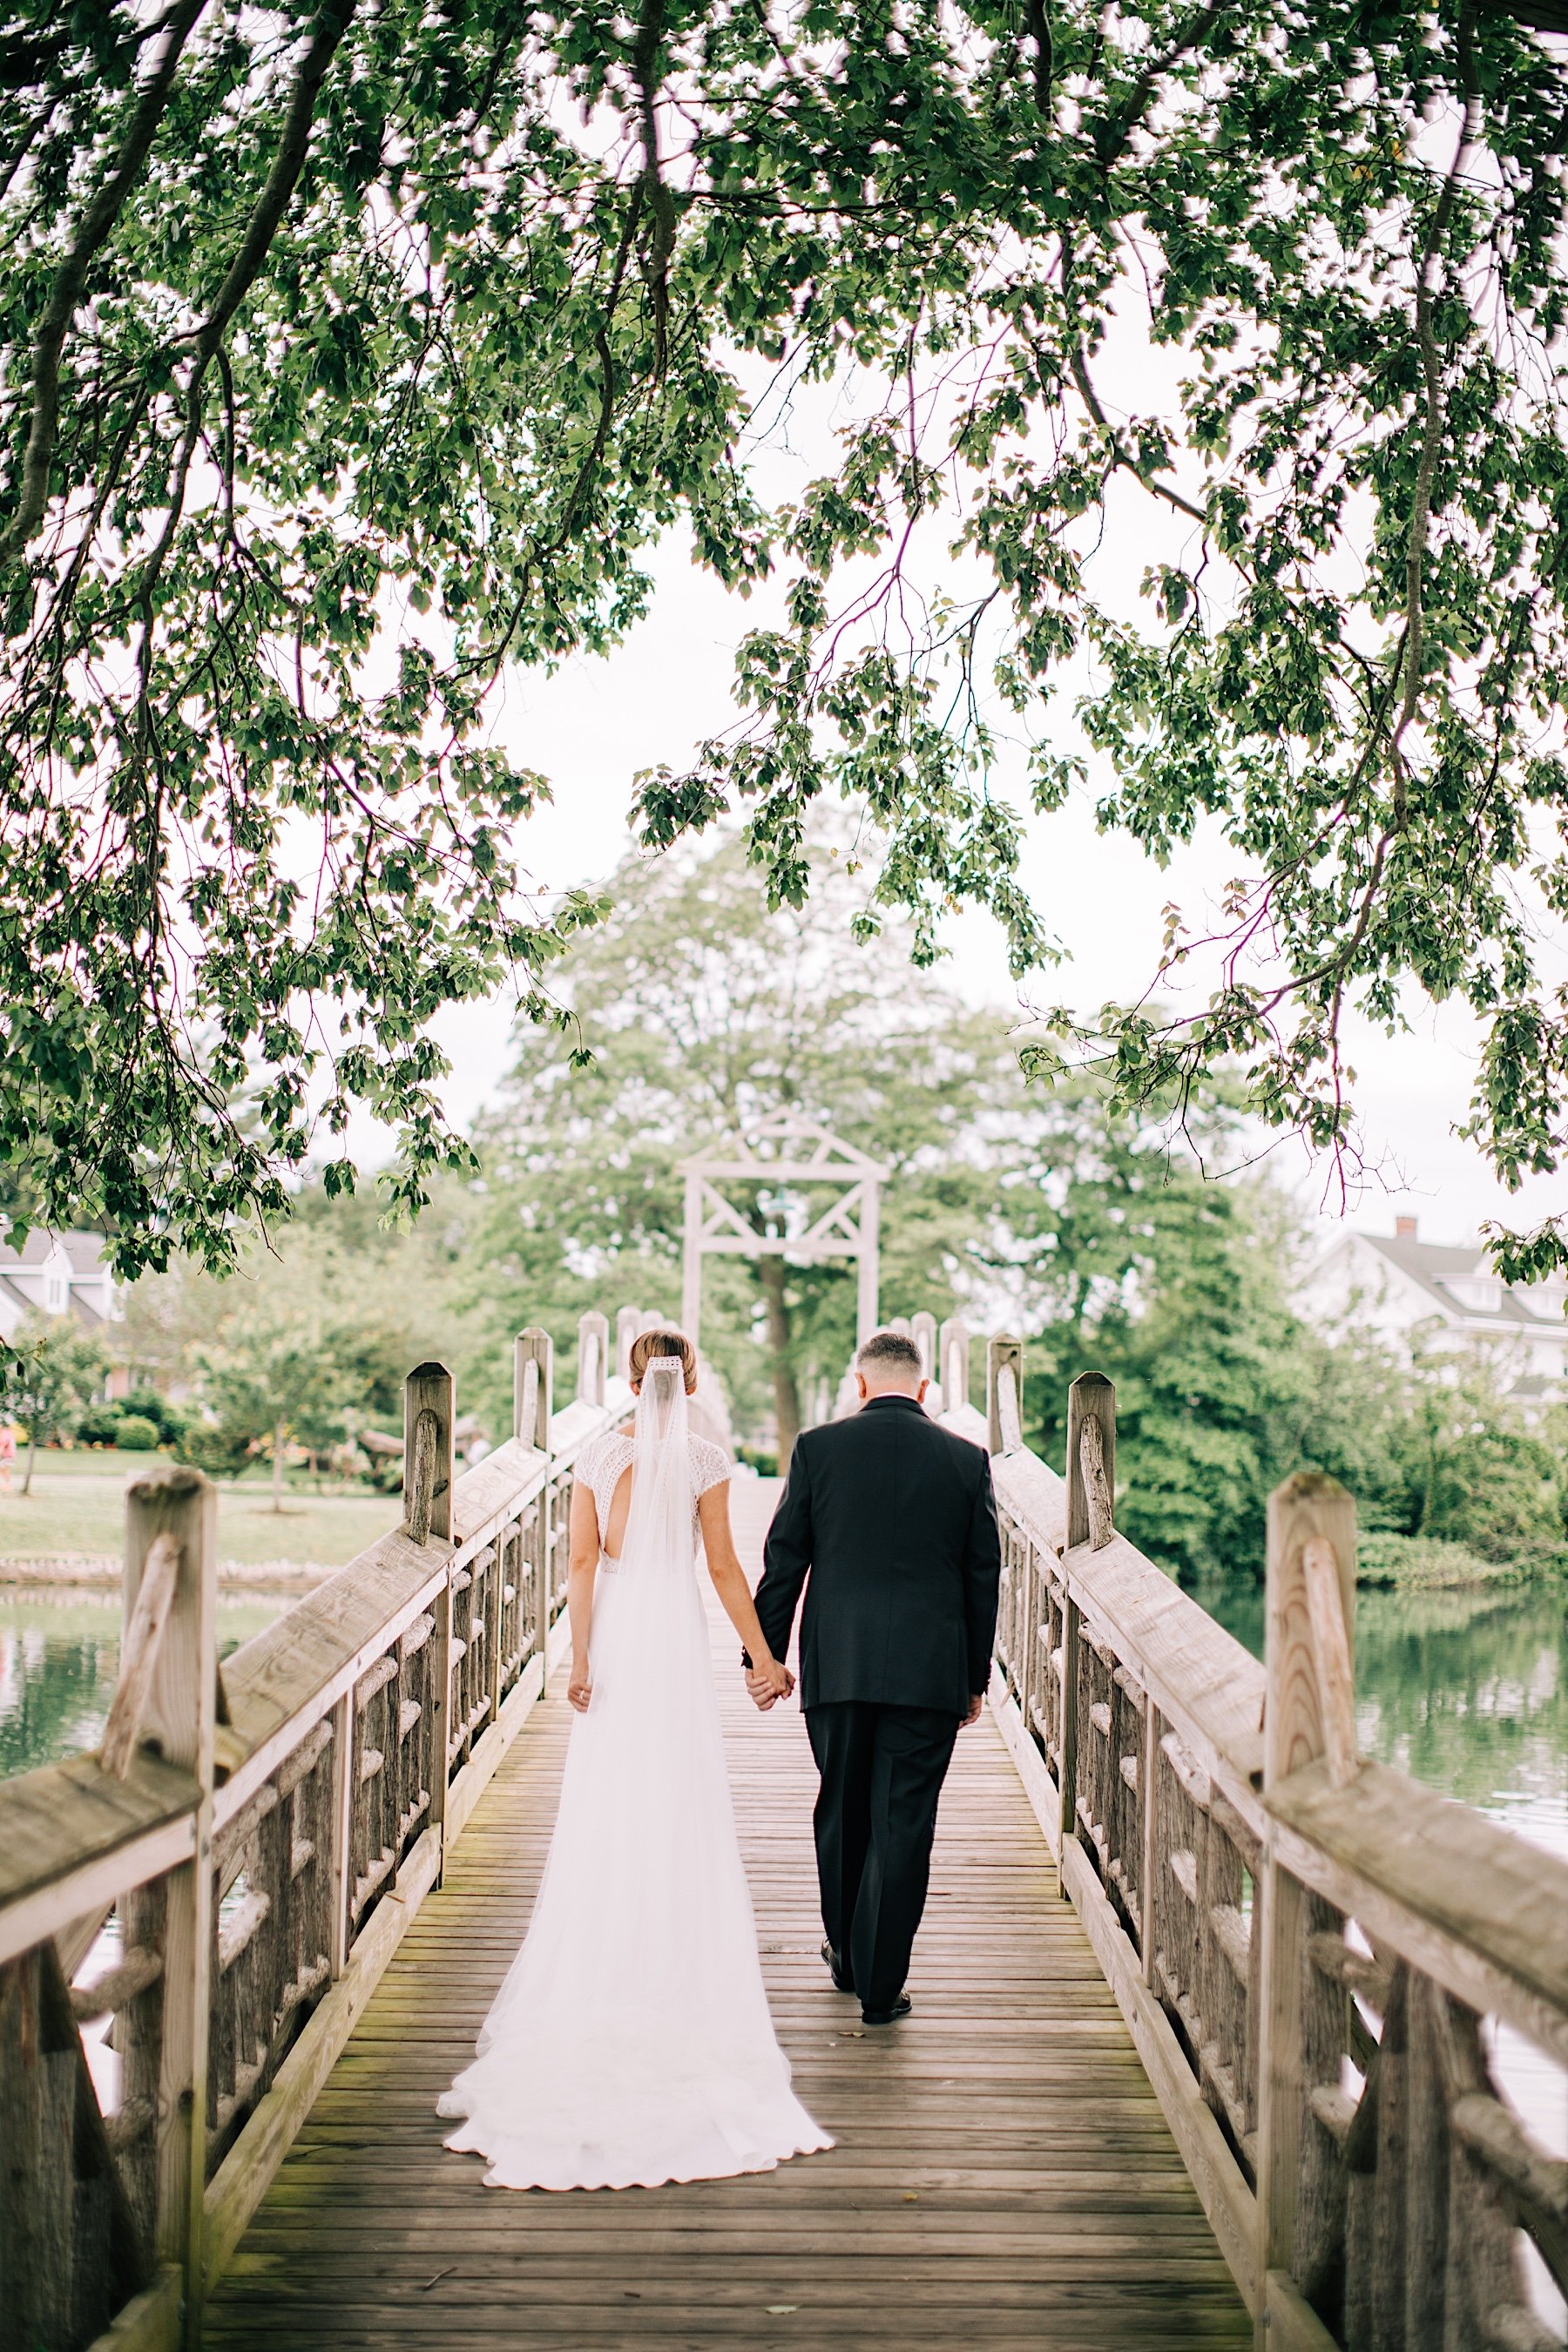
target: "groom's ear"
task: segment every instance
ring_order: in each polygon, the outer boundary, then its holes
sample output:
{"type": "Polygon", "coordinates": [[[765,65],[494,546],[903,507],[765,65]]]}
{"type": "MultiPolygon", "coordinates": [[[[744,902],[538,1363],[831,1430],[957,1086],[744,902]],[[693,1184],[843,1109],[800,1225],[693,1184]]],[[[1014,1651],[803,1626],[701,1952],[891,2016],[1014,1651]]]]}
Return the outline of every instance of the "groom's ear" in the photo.
{"type": "Polygon", "coordinates": [[[930,1386],[930,1381],[922,1378],[917,1391],[916,1402],[923,1404],[930,1386]]]}
{"type": "Polygon", "coordinates": [[[860,1402],[864,1402],[868,1395],[868,1386],[866,1378],[862,1372],[857,1370],[854,1375],[857,1391],[860,1402]]]}

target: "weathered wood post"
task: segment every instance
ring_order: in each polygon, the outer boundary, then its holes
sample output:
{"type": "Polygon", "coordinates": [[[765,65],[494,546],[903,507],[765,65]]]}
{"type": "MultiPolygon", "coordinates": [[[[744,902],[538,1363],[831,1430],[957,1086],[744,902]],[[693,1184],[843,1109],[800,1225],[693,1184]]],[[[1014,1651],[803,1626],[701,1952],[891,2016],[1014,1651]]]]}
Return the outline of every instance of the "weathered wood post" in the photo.
{"type": "Polygon", "coordinates": [[[1023,1341],[1011,1334],[1001,1334],[989,1339],[987,1350],[988,1449],[993,1455],[1017,1450],[1022,1445],[1023,1341]]]}
{"type": "Polygon", "coordinates": [[[911,1318],[910,1334],[921,1354],[923,1373],[927,1380],[940,1387],[941,1373],[937,1357],[937,1328],[934,1315],[923,1309],[911,1318]]]}
{"type": "Polygon", "coordinates": [[[537,1451],[549,1451],[552,1378],[552,1341],[549,1332],[539,1327],[527,1327],[514,1341],[514,1438],[537,1451]]]}
{"type": "MultiPolygon", "coordinates": [[[[1076,1377],[1068,1390],[1065,1469],[1067,1491],[1066,1551],[1086,1545],[1098,1549],[1110,1538],[1110,1517],[1104,1496],[1114,1494],[1115,1395],[1113,1384],[1100,1373],[1087,1372],[1076,1377]],[[1089,1427],[1095,1432],[1086,1449],[1085,1432],[1089,1427]]],[[[1063,1843],[1077,1833],[1080,1611],[1069,1593],[1064,1600],[1060,1675],[1059,1774],[1059,1825],[1063,1843]]]]}
{"type": "MultiPolygon", "coordinates": [[[[455,1384],[450,1370],[436,1360],[417,1365],[405,1381],[404,1509],[405,1528],[412,1541],[422,1546],[433,1538],[450,1541],[453,1532],[455,1384]]],[[[452,1596],[449,1581],[435,1596],[430,1673],[431,1751],[430,1823],[444,1839],[450,1743],[452,1656],[452,1596]]]]}
{"type": "Polygon", "coordinates": [[[213,1801],[216,1685],[216,1490],[197,1470],[160,1464],[128,1487],[123,1621],[128,1633],[137,1623],[143,1577],[177,1548],[173,1584],[149,1674],[141,1679],[134,1744],[154,1746],[167,1761],[191,1774],[200,1786],[195,1859],[168,1872],[157,1893],[128,1901],[122,1924],[124,1947],[155,1949],[162,1960],[161,1998],[128,2013],[123,2088],[129,2095],[150,2095],[153,2105],[154,2253],[158,2262],[177,2263],[185,2274],[184,2342],[194,2347],[199,2337],[213,1912],[213,1801]],[[142,2032],[156,2027],[158,2049],[139,2046],[142,2032]]]}
{"type": "MultiPolygon", "coordinates": [[[[514,1345],[514,1435],[520,1442],[548,1454],[552,1407],[552,1339],[542,1327],[529,1327],[517,1336],[514,1345]]],[[[536,1552],[531,1566],[534,1580],[533,1614],[536,1643],[541,1660],[541,1697],[546,1696],[548,1685],[548,1641],[553,1506],[548,1479],[538,1498],[535,1525],[536,1552]]]]}
{"type": "Polygon", "coordinates": [[[1069,1549],[1083,1544],[1101,1549],[1113,1533],[1115,1478],[1115,1392],[1113,1384],[1102,1374],[1088,1372],[1079,1375],[1069,1387],[1065,1467],[1068,1490],[1067,1545],[1069,1549]]]}
{"type": "Polygon", "coordinates": [[[580,1317],[578,1329],[577,1400],[601,1408],[605,1404],[609,1328],[606,1317],[601,1312],[592,1310],[580,1317]]]}
{"type": "Polygon", "coordinates": [[[622,1380],[628,1379],[630,1348],[645,1324],[641,1311],[633,1307],[624,1305],[617,1310],[616,1345],[616,1370],[622,1380]]]}
{"type": "Polygon", "coordinates": [[[939,1336],[940,1369],[943,1412],[948,1412],[969,1402],[970,1358],[970,1339],[967,1327],[961,1318],[950,1318],[942,1324],[939,1336]]]}
{"type": "MultiPolygon", "coordinates": [[[[1353,1501],[1342,1486],[1321,1473],[1298,1473],[1275,1490],[1268,1506],[1264,1791],[1325,1757],[1342,1761],[1347,1732],[1342,1719],[1328,1725],[1349,1706],[1354,1596],[1355,1530],[1353,1501]]],[[[1258,2182],[1259,2306],[1256,2342],[1267,2346],[1270,2288],[1294,2287],[1308,2094],[1303,2053],[1310,1906],[1306,1889],[1277,1862],[1266,1841],[1256,1898],[1260,1939],[1258,2182]]],[[[1353,1755],[1353,1722],[1348,1735],[1353,1755]]]]}

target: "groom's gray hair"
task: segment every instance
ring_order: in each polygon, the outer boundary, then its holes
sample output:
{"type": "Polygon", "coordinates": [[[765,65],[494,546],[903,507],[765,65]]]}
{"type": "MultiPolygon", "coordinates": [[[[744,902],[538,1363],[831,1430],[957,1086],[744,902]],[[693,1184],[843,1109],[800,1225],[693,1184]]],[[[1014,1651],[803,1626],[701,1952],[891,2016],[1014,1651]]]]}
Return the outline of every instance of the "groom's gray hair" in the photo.
{"type": "Polygon", "coordinates": [[[856,1358],[857,1368],[865,1372],[872,1368],[897,1368],[900,1372],[918,1379],[924,1376],[925,1369],[920,1350],[910,1337],[890,1329],[881,1329],[872,1334],[858,1349],[856,1358]]]}

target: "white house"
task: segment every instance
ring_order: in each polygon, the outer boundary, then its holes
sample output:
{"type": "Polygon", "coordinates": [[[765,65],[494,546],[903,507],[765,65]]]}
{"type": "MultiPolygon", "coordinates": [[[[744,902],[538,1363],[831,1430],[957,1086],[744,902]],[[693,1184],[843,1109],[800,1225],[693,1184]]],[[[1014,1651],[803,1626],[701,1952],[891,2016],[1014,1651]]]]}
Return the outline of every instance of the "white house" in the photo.
{"type": "Polygon", "coordinates": [[[97,1328],[110,1320],[117,1312],[114,1283],[106,1259],[103,1235],[78,1231],[57,1235],[33,1228],[18,1249],[0,1233],[0,1338],[10,1339],[26,1315],[71,1316],[85,1328],[97,1328]]]}
{"type": "Polygon", "coordinates": [[[1476,1244],[1450,1246],[1421,1241],[1414,1216],[1399,1216],[1392,1236],[1346,1231],[1320,1258],[1302,1286],[1301,1306],[1310,1318],[1321,1323],[1359,1322],[1406,1352],[1418,1344],[1425,1352],[1470,1350],[1489,1355],[1521,1394],[1541,1396],[1568,1379],[1568,1286],[1561,1276],[1529,1286],[1505,1284],[1494,1271],[1487,1250],[1476,1244]]]}

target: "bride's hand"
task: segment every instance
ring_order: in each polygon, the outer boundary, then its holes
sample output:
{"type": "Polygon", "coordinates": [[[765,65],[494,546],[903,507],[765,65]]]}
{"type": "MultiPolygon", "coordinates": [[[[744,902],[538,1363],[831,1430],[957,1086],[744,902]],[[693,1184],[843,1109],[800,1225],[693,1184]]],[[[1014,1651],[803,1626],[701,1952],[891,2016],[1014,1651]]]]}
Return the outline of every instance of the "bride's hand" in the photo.
{"type": "Polygon", "coordinates": [[[761,1710],[767,1711],[778,1699],[791,1696],[795,1686],[795,1676],[783,1663],[770,1658],[764,1664],[749,1669],[745,1678],[749,1694],[761,1710]]]}
{"type": "Polygon", "coordinates": [[[569,1679],[567,1696],[569,1703],[575,1711],[583,1713],[587,1712],[592,1694],[592,1686],[588,1662],[574,1659],[569,1679]]]}

